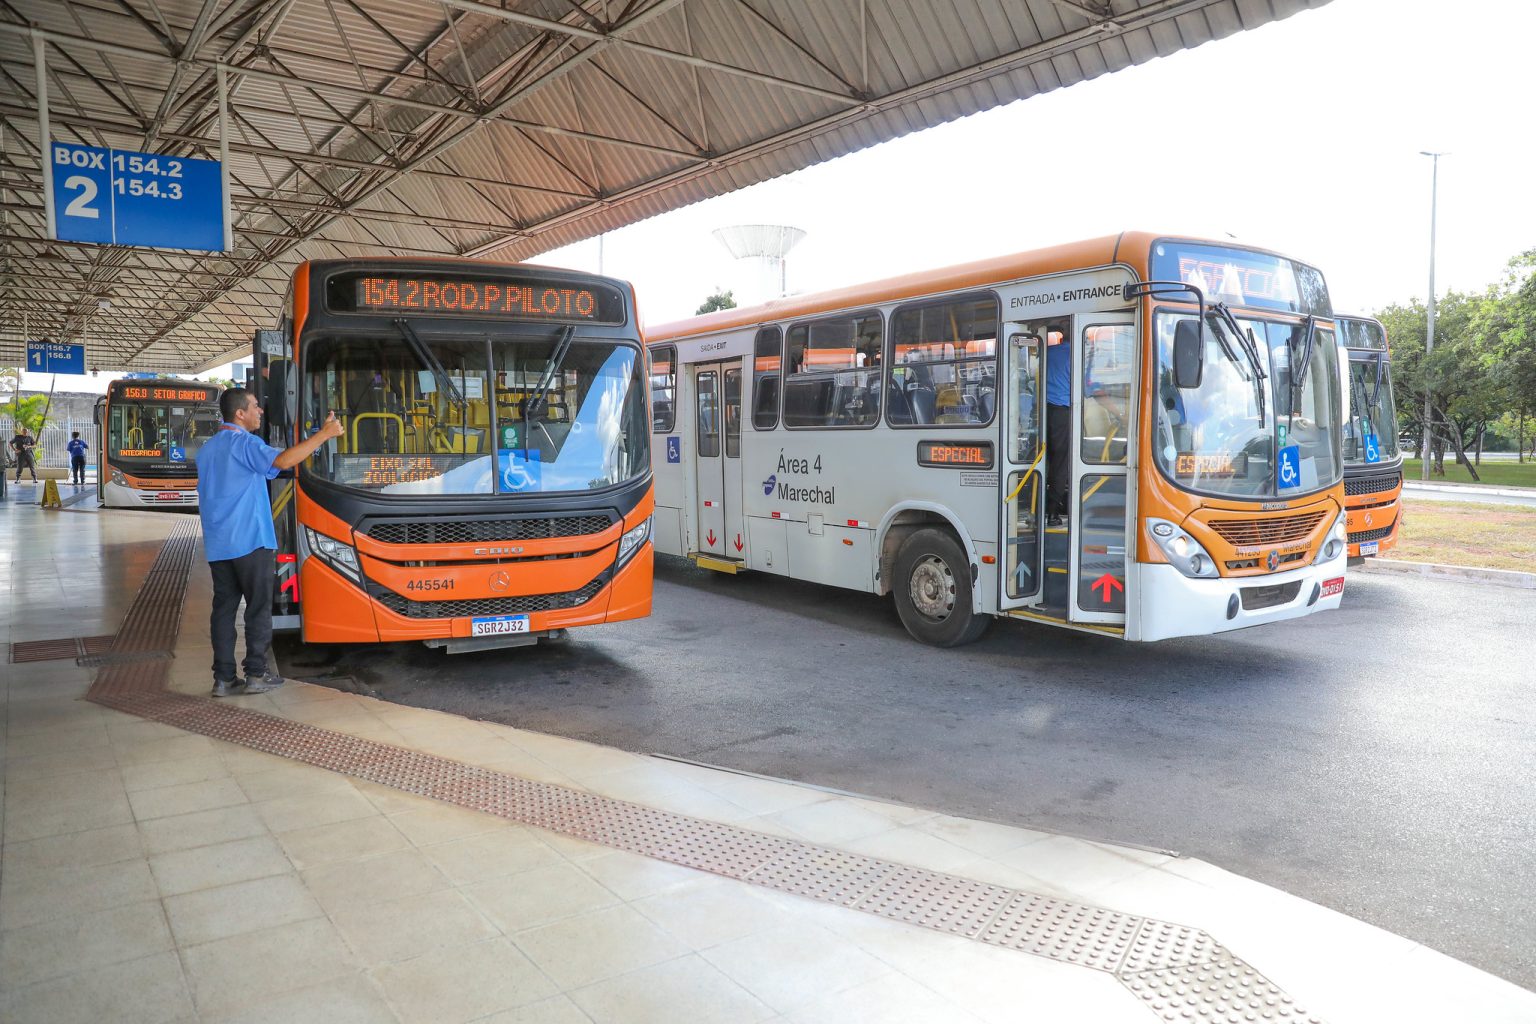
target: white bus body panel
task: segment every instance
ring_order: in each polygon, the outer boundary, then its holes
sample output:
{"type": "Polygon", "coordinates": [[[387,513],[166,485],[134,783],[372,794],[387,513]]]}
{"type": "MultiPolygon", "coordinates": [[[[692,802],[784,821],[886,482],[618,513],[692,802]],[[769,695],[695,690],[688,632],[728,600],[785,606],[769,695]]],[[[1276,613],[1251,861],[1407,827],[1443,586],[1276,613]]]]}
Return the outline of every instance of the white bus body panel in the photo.
{"type": "Polygon", "coordinates": [[[1334,559],[1304,568],[1257,577],[1195,579],[1186,577],[1171,565],[1151,563],[1139,565],[1138,612],[1130,619],[1136,633],[1127,632],[1127,639],[1151,641],[1183,636],[1207,635],[1304,616],[1312,612],[1337,609],[1342,601],[1342,592],[1319,598],[1315,604],[1308,605],[1315,585],[1319,587],[1326,581],[1345,577],[1347,553],[1334,559]],[[1296,597],[1285,604],[1251,611],[1240,608],[1234,618],[1227,619],[1228,602],[1245,586],[1274,586],[1300,581],[1296,597]]]}
{"type": "Polygon", "coordinates": [[[144,489],[122,485],[108,481],[102,485],[102,502],[106,507],[143,509],[150,508],[172,508],[195,509],[199,506],[195,480],[189,480],[187,488],[144,489]]]}

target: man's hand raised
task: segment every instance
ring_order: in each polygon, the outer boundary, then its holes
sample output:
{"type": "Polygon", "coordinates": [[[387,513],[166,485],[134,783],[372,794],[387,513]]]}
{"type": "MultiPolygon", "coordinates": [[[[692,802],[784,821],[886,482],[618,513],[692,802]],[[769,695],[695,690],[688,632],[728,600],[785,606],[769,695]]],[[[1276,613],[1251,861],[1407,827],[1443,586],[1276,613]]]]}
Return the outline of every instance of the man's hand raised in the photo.
{"type": "Polygon", "coordinates": [[[324,439],[339,438],[344,435],[344,427],[332,410],[318,432],[324,439]]]}

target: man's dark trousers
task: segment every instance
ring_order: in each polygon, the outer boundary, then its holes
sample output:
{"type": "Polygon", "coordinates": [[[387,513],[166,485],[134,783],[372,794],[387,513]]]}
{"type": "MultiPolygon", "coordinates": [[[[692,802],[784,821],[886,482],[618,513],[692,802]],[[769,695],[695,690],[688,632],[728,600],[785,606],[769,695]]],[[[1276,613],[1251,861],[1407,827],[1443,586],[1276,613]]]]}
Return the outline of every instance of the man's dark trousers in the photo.
{"type": "Polygon", "coordinates": [[[1068,515],[1070,511],[1069,502],[1072,466],[1071,455],[1072,412],[1069,406],[1047,405],[1047,494],[1046,511],[1048,515],[1068,515]]]}
{"type": "Polygon", "coordinates": [[[81,456],[73,456],[71,460],[71,470],[72,482],[82,484],[84,483],[86,464],[86,459],[81,456]]]}
{"type": "Polygon", "coordinates": [[[271,611],[275,574],[275,550],[268,548],[259,548],[238,558],[209,562],[213,585],[213,598],[210,625],[214,651],[213,671],[216,679],[228,681],[236,679],[235,650],[236,635],[235,617],[241,598],[246,602],[245,618],[246,650],[243,666],[246,678],[259,678],[267,672],[267,654],[272,634],[271,611]]]}

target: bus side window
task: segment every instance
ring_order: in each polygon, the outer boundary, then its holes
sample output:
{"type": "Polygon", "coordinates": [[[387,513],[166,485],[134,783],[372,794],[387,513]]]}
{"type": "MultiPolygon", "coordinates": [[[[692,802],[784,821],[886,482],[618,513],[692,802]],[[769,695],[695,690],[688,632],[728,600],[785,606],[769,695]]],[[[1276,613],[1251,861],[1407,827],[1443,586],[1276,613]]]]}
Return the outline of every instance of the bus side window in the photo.
{"type": "Polygon", "coordinates": [[[868,364],[869,352],[882,344],[882,324],[878,312],[843,315],[793,325],[787,335],[791,371],[784,388],[784,424],[789,427],[862,427],[874,424],[879,417],[881,366],[868,364]]]}
{"type": "Polygon", "coordinates": [[[975,426],[991,422],[996,412],[996,341],[998,333],[999,304],[995,296],[985,293],[898,309],[892,318],[890,355],[891,375],[887,420],[892,425],[942,425],[975,426]]]}
{"type": "Polygon", "coordinates": [[[753,387],[753,425],[755,430],[772,430],[778,426],[780,384],[782,377],[782,336],[778,327],[764,327],[757,332],[754,348],[753,387]]]}
{"type": "Polygon", "coordinates": [[[652,406],[652,429],[654,433],[669,434],[675,429],[675,417],[676,351],[674,346],[664,346],[649,350],[650,368],[650,382],[652,406]]]}

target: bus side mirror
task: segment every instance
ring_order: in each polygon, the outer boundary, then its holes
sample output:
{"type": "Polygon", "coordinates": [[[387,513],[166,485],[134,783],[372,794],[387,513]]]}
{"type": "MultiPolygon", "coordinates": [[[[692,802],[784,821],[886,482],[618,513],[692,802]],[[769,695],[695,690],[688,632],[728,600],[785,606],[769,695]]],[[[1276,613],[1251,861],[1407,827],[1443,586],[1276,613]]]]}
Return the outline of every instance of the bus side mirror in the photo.
{"type": "Polygon", "coordinates": [[[1178,322],[1175,329],[1173,353],[1173,373],[1175,386],[1186,390],[1199,388],[1203,374],[1203,351],[1204,347],[1202,325],[1195,320],[1187,319],[1178,322]]]}

